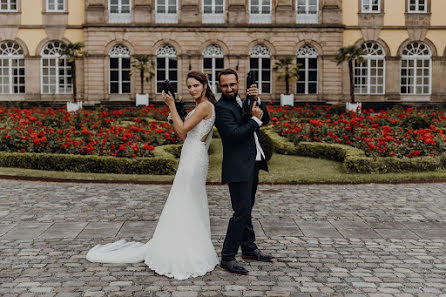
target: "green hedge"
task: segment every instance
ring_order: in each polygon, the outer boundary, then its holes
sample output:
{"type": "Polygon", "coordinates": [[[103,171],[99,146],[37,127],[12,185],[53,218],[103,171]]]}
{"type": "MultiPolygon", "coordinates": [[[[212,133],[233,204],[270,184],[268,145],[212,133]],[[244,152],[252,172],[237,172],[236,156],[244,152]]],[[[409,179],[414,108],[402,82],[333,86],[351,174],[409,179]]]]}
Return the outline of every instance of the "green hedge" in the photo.
{"type": "Polygon", "coordinates": [[[175,159],[171,158],[162,158],[158,157],[148,158],[120,158],[104,156],[87,156],[81,155],[59,154],[25,153],[20,153],[0,152],[0,167],[15,167],[29,169],[61,171],[83,172],[90,173],[106,173],[129,174],[143,174],[166,175],[175,173],[177,163],[175,159]]]}
{"type": "Polygon", "coordinates": [[[287,139],[275,133],[271,128],[265,131],[270,137],[274,144],[274,150],[278,153],[328,159],[338,161],[343,163],[347,171],[351,173],[386,173],[408,171],[434,171],[441,168],[446,168],[446,152],[439,157],[396,158],[384,157],[386,158],[371,158],[366,156],[362,150],[346,145],[315,142],[301,142],[297,145],[295,145],[287,139]]]}

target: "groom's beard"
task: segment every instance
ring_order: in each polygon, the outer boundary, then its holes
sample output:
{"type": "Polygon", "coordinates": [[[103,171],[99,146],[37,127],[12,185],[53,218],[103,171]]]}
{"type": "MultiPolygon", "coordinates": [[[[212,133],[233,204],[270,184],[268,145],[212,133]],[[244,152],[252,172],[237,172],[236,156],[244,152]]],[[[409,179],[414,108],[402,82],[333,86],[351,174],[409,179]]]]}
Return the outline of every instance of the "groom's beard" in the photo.
{"type": "Polygon", "coordinates": [[[235,101],[237,96],[238,96],[238,92],[234,92],[234,93],[235,94],[231,95],[222,94],[222,98],[225,99],[233,101],[235,101]]]}

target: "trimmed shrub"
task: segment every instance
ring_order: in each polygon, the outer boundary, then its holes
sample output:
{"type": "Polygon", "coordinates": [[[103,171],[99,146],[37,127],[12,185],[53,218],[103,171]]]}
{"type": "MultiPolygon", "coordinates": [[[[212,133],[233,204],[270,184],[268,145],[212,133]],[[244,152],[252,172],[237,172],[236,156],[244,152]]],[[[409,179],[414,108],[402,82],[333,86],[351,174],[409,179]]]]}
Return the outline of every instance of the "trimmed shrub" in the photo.
{"type": "Polygon", "coordinates": [[[295,143],[290,142],[287,138],[281,136],[276,133],[270,128],[262,128],[263,132],[270,138],[273,144],[273,148],[274,152],[276,152],[280,154],[291,155],[297,155],[297,150],[294,144],[295,143]]]}
{"type": "Polygon", "coordinates": [[[78,172],[95,173],[139,174],[144,174],[165,175],[174,174],[176,169],[176,161],[172,158],[161,158],[157,157],[151,158],[118,158],[105,156],[57,154],[29,153],[20,153],[0,152],[0,167],[15,167],[29,169],[78,172]]]}

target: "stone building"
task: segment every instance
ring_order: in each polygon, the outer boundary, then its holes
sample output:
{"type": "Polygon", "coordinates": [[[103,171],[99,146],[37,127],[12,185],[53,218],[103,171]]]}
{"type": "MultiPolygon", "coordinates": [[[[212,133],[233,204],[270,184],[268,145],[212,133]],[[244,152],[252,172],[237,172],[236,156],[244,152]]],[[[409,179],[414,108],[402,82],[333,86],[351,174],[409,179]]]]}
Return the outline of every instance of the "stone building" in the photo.
{"type": "Polygon", "coordinates": [[[416,102],[420,101],[441,102],[446,101],[446,85],[440,82],[446,74],[445,52],[446,42],[446,20],[441,16],[446,4],[444,0],[180,0],[0,0],[0,100],[55,101],[68,101],[72,96],[71,71],[58,53],[61,42],[84,42],[89,56],[77,62],[77,82],[78,96],[87,104],[95,104],[105,101],[134,101],[141,87],[137,73],[131,71],[132,55],[148,53],[156,63],[155,78],[145,85],[145,92],[149,93],[151,102],[161,100],[160,82],[166,79],[171,80],[178,92],[188,98],[184,78],[189,70],[200,70],[208,73],[213,89],[218,92],[215,82],[219,71],[230,66],[239,72],[243,90],[247,70],[256,71],[263,99],[278,101],[279,95],[285,92],[285,84],[271,68],[280,57],[293,56],[300,65],[300,80],[289,88],[297,102],[338,102],[347,101],[349,86],[347,65],[337,66],[334,57],[340,47],[353,44],[361,45],[367,53],[366,63],[355,66],[355,90],[360,101],[416,102]]]}

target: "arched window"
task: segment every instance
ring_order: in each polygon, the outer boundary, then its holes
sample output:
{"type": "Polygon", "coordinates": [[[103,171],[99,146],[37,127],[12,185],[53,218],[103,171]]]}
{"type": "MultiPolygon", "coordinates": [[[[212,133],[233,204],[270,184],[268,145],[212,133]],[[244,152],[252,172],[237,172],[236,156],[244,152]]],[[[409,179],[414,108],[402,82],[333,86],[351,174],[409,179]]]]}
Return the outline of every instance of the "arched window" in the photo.
{"type": "Polygon", "coordinates": [[[224,52],[222,48],[217,45],[210,45],[204,49],[203,54],[203,72],[207,74],[211,89],[215,93],[221,93],[217,86],[218,78],[219,74],[224,68],[224,52]]]}
{"type": "Polygon", "coordinates": [[[297,57],[296,62],[299,66],[299,79],[296,85],[296,93],[301,94],[316,94],[318,91],[318,54],[316,50],[313,46],[309,45],[303,45],[297,52],[297,57]]]}
{"type": "Polygon", "coordinates": [[[5,94],[10,94],[25,93],[25,75],[24,56],[24,52],[20,45],[13,41],[4,41],[0,43],[0,93],[5,94]]]}
{"type": "Polygon", "coordinates": [[[131,80],[130,76],[131,66],[131,55],[130,51],[126,46],[122,45],[116,45],[110,50],[109,55],[109,91],[111,94],[115,93],[120,94],[126,94],[131,93],[131,80]]]}
{"type": "Polygon", "coordinates": [[[385,52],[382,46],[375,42],[372,41],[366,42],[361,45],[361,49],[366,53],[363,57],[364,63],[361,64],[355,61],[354,66],[354,79],[355,93],[360,94],[384,94],[385,90],[385,52]]]}
{"type": "Polygon", "coordinates": [[[162,82],[165,80],[169,80],[175,92],[177,92],[178,84],[178,64],[177,53],[176,49],[172,46],[168,45],[164,45],[159,48],[156,53],[157,57],[156,68],[156,82],[157,90],[156,88],[157,93],[161,93],[163,89],[162,86],[162,82]]]}
{"type": "Polygon", "coordinates": [[[318,22],[319,0],[296,0],[296,22],[299,23],[318,23],[318,22]]]}
{"type": "Polygon", "coordinates": [[[68,66],[66,58],[60,55],[61,49],[63,42],[59,41],[53,41],[46,44],[43,48],[41,54],[41,90],[42,94],[67,94],[72,93],[72,78],[71,67],[68,66]]]}
{"type": "Polygon", "coordinates": [[[272,19],[271,15],[272,7],[272,1],[270,0],[249,0],[249,22],[252,23],[270,24],[272,19]]]}
{"type": "Polygon", "coordinates": [[[258,83],[258,88],[261,93],[271,93],[271,62],[270,55],[271,57],[271,52],[267,46],[261,45],[256,45],[249,51],[250,59],[250,71],[254,71],[255,76],[258,83]]]}
{"type": "Polygon", "coordinates": [[[405,47],[402,52],[401,65],[401,94],[405,94],[414,95],[423,94],[427,95],[431,93],[431,84],[432,68],[431,51],[426,44],[419,42],[412,42],[405,47]]]}

